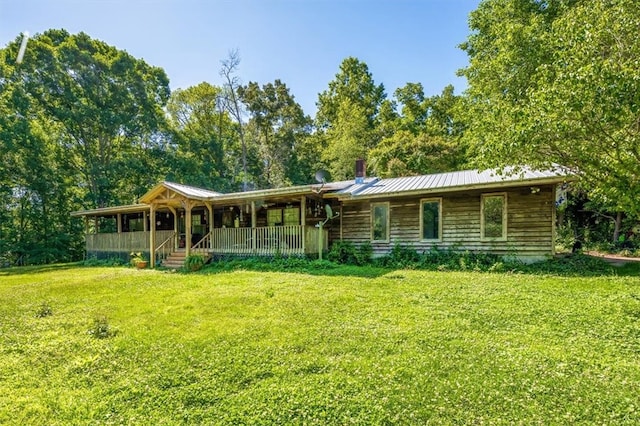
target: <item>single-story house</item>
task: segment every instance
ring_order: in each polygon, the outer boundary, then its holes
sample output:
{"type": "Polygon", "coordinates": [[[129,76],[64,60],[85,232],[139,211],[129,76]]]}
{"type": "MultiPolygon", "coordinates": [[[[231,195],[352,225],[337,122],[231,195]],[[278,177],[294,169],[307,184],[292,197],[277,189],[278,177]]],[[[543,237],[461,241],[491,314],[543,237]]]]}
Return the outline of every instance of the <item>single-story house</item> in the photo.
{"type": "Polygon", "coordinates": [[[224,194],[218,192],[170,182],[161,182],[140,198],[138,204],[79,211],[71,214],[85,219],[87,255],[102,258],[116,256],[127,257],[130,252],[146,252],[155,264],[178,265],[191,253],[198,252],[208,255],[321,255],[334,241],[343,240],[357,244],[370,243],[375,256],[387,254],[396,243],[411,245],[420,252],[434,248],[473,251],[515,256],[526,261],[540,260],[554,253],[555,238],[556,196],[558,188],[572,178],[560,168],[543,171],[522,168],[518,173],[501,175],[491,170],[470,170],[427,175],[384,179],[360,176],[353,180],[224,194]]]}

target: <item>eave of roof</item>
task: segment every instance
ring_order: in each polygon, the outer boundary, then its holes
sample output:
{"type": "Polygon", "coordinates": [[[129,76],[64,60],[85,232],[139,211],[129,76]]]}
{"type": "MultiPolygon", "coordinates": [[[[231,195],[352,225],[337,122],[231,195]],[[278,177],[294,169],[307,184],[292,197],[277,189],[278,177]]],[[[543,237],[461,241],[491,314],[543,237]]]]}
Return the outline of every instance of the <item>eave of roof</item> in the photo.
{"type": "Polygon", "coordinates": [[[94,216],[100,216],[120,214],[145,212],[150,210],[150,206],[147,204],[134,204],[132,205],[117,206],[101,208],[70,212],[71,217],[94,216]]]}
{"type": "Polygon", "coordinates": [[[509,175],[500,175],[494,170],[487,170],[483,171],[471,170],[409,177],[382,179],[363,185],[353,186],[331,194],[326,194],[326,198],[337,198],[341,200],[382,198],[412,195],[454,192],[479,189],[499,189],[509,187],[514,187],[532,184],[538,185],[553,184],[575,179],[574,176],[559,168],[553,170],[539,171],[523,168],[520,173],[509,175]]]}
{"type": "Polygon", "coordinates": [[[222,194],[221,193],[201,188],[165,181],[163,181],[156,185],[142,196],[139,200],[142,203],[150,203],[166,189],[173,191],[186,198],[204,201],[214,198],[222,194]]]}

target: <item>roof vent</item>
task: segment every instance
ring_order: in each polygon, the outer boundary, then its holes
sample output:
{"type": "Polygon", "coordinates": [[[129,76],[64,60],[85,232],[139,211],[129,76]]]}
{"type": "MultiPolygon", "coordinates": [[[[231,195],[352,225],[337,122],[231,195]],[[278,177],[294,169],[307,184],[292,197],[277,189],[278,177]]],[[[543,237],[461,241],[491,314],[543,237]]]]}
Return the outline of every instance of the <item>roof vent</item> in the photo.
{"type": "Polygon", "coordinates": [[[355,165],[355,183],[358,184],[363,184],[366,176],[366,164],[364,159],[357,159],[355,165]]]}

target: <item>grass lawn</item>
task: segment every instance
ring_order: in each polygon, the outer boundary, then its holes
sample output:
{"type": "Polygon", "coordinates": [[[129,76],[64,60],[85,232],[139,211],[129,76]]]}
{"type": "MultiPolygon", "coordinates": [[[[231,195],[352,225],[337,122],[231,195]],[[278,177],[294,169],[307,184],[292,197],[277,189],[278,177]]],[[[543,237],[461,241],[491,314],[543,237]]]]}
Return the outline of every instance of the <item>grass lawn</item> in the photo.
{"type": "Polygon", "coordinates": [[[330,271],[332,275],[241,271],[189,274],[130,269],[64,266],[0,270],[0,424],[342,424],[450,424],[454,423],[521,424],[640,424],[640,276],[571,277],[467,272],[436,272],[345,268],[330,271]]]}

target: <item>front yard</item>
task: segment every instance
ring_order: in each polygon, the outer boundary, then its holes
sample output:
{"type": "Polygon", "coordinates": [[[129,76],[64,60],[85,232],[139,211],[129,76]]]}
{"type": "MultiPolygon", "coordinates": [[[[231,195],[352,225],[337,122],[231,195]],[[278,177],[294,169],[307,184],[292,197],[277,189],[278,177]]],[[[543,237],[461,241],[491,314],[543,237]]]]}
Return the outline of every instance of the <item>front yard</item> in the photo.
{"type": "Polygon", "coordinates": [[[341,424],[556,423],[637,424],[640,420],[640,276],[567,277],[497,273],[369,270],[359,274],[353,267],[330,271],[332,275],[241,271],[184,274],[122,268],[64,266],[0,270],[0,424],[341,424]]]}

